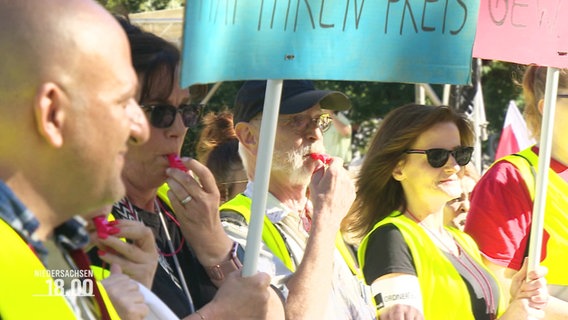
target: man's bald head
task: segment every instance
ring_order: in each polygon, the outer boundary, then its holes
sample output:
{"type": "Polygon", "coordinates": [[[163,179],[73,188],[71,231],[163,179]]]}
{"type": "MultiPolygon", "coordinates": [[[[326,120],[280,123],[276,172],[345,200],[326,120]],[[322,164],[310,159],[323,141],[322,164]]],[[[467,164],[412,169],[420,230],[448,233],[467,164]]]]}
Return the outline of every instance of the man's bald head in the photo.
{"type": "Polygon", "coordinates": [[[149,137],[146,119],[135,99],[137,80],[132,64],[128,40],[124,31],[113,16],[93,0],[0,0],[0,118],[0,177],[37,216],[46,233],[50,226],[58,225],[73,215],[84,213],[117,200],[124,194],[121,172],[128,143],[142,143],[149,137]]]}
{"type": "Polygon", "coordinates": [[[0,0],[0,69],[2,73],[0,80],[0,108],[5,107],[5,102],[15,103],[33,97],[34,92],[29,92],[31,88],[46,80],[53,81],[61,81],[64,86],[69,73],[75,71],[80,57],[76,51],[87,52],[98,47],[98,40],[111,32],[116,33],[122,33],[122,29],[108,12],[96,2],[91,0],[51,0],[47,1],[13,0],[0,0]]]}

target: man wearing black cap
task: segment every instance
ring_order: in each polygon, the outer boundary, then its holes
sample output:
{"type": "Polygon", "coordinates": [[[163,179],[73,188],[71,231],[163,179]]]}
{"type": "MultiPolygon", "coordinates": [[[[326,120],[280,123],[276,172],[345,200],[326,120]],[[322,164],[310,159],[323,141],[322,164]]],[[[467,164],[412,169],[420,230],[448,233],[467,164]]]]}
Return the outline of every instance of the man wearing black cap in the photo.
{"type": "MultiPolygon", "coordinates": [[[[338,158],[326,159],[322,133],[331,125],[331,117],[322,110],[347,110],[352,106],[347,96],[339,92],[315,89],[311,81],[284,80],[271,170],[266,215],[264,220],[263,241],[264,248],[270,251],[273,274],[280,276],[288,273],[283,282],[277,284],[287,296],[286,307],[286,317],[290,319],[374,319],[374,312],[363,291],[366,291],[356,275],[358,271],[353,258],[338,233],[340,223],[355,197],[355,188],[348,174],[343,168],[342,160],[338,158]]],[[[247,225],[250,220],[251,201],[255,170],[258,155],[260,127],[266,87],[266,81],[249,81],[238,91],[234,112],[235,130],[239,140],[239,151],[249,179],[246,190],[220,207],[221,215],[227,233],[242,243],[246,238],[247,225]]],[[[261,259],[258,264],[262,266],[266,261],[261,259]]]]}

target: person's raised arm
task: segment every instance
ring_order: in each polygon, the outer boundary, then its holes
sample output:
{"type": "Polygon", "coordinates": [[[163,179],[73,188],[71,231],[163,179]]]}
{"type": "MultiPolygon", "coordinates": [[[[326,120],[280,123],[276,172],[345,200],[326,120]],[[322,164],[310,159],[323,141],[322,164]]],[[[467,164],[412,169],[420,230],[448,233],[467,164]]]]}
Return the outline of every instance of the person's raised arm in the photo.
{"type": "MultiPolygon", "coordinates": [[[[177,217],[180,223],[180,228],[184,236],[194,250],[200,263],[207,269],[217,265],[231,266],[222,270],[227,273],[232,265],[233,271],[241,272],[235,264],[230,263],[234,243],[225,232],[222,226],[218,210],[219,198],[219,193],[213,176],[209,169],[194,159],[184,160],[184,165],[193,173],[195,179],[188,173],[173,169],[167,169],[170,177],[167,181],[171,189],[168,194],[177,217]],[[191,200],[183,204],[181,200],[186,199],[189,194],[191,200]]],[[[239,294],[250,301],[253,310],[256,302],[259,310],[266,306],[269,315],[268,319],[282,319],[284,315],[282,303],[278,294],[271,289],[267,291],[267,301],[263,302],[254,300],[252,296],[247,298],[247,288],[251,288],[260,283],[265,284],[261,280],[268,275],[260,273],[253,276],[244,278],[239,276],[233,279],[229,284],[225,284],[229,279],[228,275],[224,274],[222,279],[210,278],[222,293],[220,302],[228,296],[235,300],[239,294]],[[239,283],[244,287],[239,289],[239,283]]],[[[210,311],[221,312],[225,312],[227,307],[219,306],[210,311]]],[[[230,302],[231,308],[238,308],[230,302]]],[[[222,317],[211,317],[215,319],[222,317]]],[[[207,308],[204,312],[209,312],[207,308]]]]}
{"type": "Polygon", "coordinates": [[[331,112],[330,115],[333,121],[333,125],[334,125],[337,131],[341,136],[346,137],[351,136],[352,132],[352,128],[350,124],[348,119],[343,115],[340,113],[331,112]]]}
{"type": "MultiPolygon", "coordinates": [[[[169,176],[167,182],[170,187],[168,194],[176,216],[180,224],[180,228],[184,237],[194,250],[200,263],[205,267],[218,265],[229,259],[229,254],[234,242],[227,236],[221,224],[218,210],[219,200],[219,192],[212,174],[204,165],[193,159],[185,159],[184,164],[193,175],[179,170],[170,168],[167,172],[169,176]]],[[[212,279],[217,286],[221,283],[212,279]]]]}
{"type": "Polygon", "coordinates": [[[315,319],[320,318],[325,314],[327,298],[332,287],[333,260],[335,248],[335,240],[341,221],[347,212],[355,197],[355,189],[350,177],[342,166],[342,160],[335,157],[327,168],[323,167],[314,173],[310,187],[310,194],[313,204],[313,214],[310,234],[302,261],[294,274],[287,283],[289,293],[286,305],[286,318],[291,319],[315,319]]]}

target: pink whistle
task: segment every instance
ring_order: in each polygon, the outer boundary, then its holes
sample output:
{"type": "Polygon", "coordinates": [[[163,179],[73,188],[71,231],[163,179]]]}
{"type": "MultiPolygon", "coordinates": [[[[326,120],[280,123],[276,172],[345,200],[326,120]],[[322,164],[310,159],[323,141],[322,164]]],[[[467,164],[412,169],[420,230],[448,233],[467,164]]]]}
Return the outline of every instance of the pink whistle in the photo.
{"type": "Polygon", "coordinates": [[[310,153],[309,156],[313,159],[322,161],[325,165],[329,165],[331,163],[332,159],[332,157],[326,154],[316,153],[310,153]]]}
{"type": "Polygon", "coordinates": [[[108,225],[108,221],[107,220],[106,215],[100,215],[93,218],[92,219],[94,224],[97,231],[97,235],[101,238],[105,238],[108,237],[109,232],[112,227],[108,225]]]}
{"type": "Polygon", "coordinates": [[[187,172],[188,170],[184,164],[182,162],[178,155],[174,153],[170,154],[167,155],[170,167],[174,168],[187,172]]]}

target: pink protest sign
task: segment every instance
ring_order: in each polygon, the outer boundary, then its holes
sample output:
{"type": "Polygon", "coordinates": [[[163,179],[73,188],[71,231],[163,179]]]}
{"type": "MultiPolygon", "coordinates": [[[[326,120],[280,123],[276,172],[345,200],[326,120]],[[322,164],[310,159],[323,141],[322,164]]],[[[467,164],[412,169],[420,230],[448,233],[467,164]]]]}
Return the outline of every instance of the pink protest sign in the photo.
{"type": "Polygon", "coordinates": [[[473,51],[473,56],[478,58],[499,60],[523,64],[529,64],[533,63],[538,65],[562,68],[568,68],[568,2],[561,0],[480,0],[479,16],[473,51]]]}

